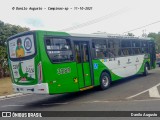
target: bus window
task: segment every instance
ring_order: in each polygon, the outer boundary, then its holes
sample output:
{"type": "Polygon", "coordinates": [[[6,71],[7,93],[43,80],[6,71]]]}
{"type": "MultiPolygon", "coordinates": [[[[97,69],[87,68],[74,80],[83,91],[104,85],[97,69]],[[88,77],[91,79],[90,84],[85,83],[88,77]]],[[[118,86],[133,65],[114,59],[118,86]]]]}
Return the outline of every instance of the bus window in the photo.
{"type": "Polygon", "coordinates": [[[122,49],[119,49],[118,54],[119,56],[123,56],[123,54],[122,49]]]}
{"type": "Polygon", "coordinates": [[[137,47],[135,48],[140,47],[140,41],[138,40],[132,40],[132,47],[137,47]]]}
{"type": "Polygon", "coordinates": [[[146,40],[143,40],[141,44],[141,49],[142,53],[148,53],[149,52],[148,49],[148,44],[146,40]]]}
{"type": "Polygon", "coordinates": [[[66,39],[58,38],[54,38],[50,37],[45,39],[46,47],[47,52],[49,57],[52,62],[64,62],[73,61],[73,56],[71,48],[70,40],[66,39]]]}
{"type": "Polygon", "coordinates": [[[132,43],[132,51],[134,55],[141,54],[140,41],[138,40],[133,40],[132,43]]]}
{"type": "Polygon", "coordinates": [[[127,48],[131,47],[131,40],[121,40],[121,47],[123,48],[127,48]]]}
{"type": "Polygon", "coordinates": [[[132,48],[133,53],[134,55],[141,54],[141,49],[139,48],[132,48]]]}
{"type": "Polygon", "coordinates": [[[118,53],[120,57],[121,56],[125,56],[132,55],[132,51],[131,48],[123,48],[121,49],[120,49],[118,53]]]}
{"type": "Polygon", "coordinates": [[[121,40],[121,50],[119,50],[119,54],[122,56],[125,56],[132,55],[131,42],[131,40],[121,40]]]}
{"type": "Polygon", "coordinates": [[[107,48],[107,44],[105,39],[94,39],[92,43],[92,47],[94,48],[95,53],[95,57],[98,58],[105,58],[109,56],[108,53],[107,48]]]}
{"type": "Polygon", "coordinates": [[[113,49],[109,50],[109,58],[115,58],[115,56],[116,58],[115,51],[116,50],[113,49]]]}
{"type": "Polygon", "coordinates": [[[108,46],[110,49],[115,48],[115,44],[113,40],[109,40],[108,42],[108,46]]]}
{"type": "Polygon", "coordinates": [[[109,57],[113,57],[112,58],[120,55],[119,54],[120,40],[118,39],[109,39],[108,42],[109,53],[109,57]]]}
{"type": "Polygon", "coordinates": [[[141,44],[141,47],[148,47],[148,44],[146,40],[143,40],[141,44]]]}

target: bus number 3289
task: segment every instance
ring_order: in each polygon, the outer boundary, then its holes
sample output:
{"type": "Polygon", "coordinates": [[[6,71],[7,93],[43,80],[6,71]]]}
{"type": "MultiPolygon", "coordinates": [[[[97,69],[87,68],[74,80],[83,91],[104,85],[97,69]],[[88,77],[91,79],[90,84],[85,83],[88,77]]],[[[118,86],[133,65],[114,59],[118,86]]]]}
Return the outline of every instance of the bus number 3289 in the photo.
{"type": "Polygon", "coordinates": [[[67,74],[71,72],[71,68],[67,67],[68,68],[58,68],[57,71],[58,76],[59,75],[63,74],[67,74]]]}

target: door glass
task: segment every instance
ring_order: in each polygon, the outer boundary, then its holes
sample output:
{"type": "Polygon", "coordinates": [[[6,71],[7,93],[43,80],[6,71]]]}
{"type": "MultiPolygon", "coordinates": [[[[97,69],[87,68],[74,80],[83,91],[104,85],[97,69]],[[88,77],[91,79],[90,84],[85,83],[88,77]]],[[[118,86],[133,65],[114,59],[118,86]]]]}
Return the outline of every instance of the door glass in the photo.
{"type": "Polygon", "coordinates": [[[81,58],[80,49],[80,45],[76,44],[75,45],[75,50],[76,58],[76,62],[81,63],[81,58]]]}
{"type": "Polygon", "coordinates": [[[88,62],[89,61],[88,48],[87,44],[86,43],[82,44],[83,49],[82,47],[83,51],[83,62],[88,62]]]}

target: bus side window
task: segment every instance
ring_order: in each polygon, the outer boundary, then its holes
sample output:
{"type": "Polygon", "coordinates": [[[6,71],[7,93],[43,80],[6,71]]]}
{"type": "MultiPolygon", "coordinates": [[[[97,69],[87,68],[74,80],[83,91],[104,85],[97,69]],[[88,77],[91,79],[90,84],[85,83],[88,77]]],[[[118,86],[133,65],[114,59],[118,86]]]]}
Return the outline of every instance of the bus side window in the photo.
{"type": "Polygon", "coordinates": [[[93,46],[95,58],[102,58],[100,59],[105,58],[108,56],[107,51],[107,46],[106,39],[93,39],[92,44],[92,48],[93,46]]]}
{"type": "Polygon", "coordinates": [[[122,52],[121,56],[123,53],[123,56],[127,56],[132,54],[131,49],[132,48],[124,48],[123,47],[122,52]]]}
{"type": "Polygon", "coordinates": [[[59,38],[49,37],[45,37],[46,52],[47,52],[49,59],[53,62],[66,62],[73,61],[73,54],[71,48],[70,40],[69,39],[59,38]]]}
{"type": "Polygon", "coordinates": [[[109,37],[108,42],[109,56],[110,58],[114,58],[118,56],[119,56],[120,52],[119,49],[120,51],[120,39],[110,38],[109,37]]]}
{"type": "Polygon", "coordinates": [[[136,54],[134,55],[139,54],[141,53],[141,52],[140,48],[133,48],[133,54],[136,54]]]}
{"type": "Polygon", "coordinates": [[[109,58],[115,58],[115,53],[113,49],[109,51],[109,58]]]}
{"type": "Polygon", "coordinates": [[[98,51],[97,54],[97,58],[104,58],[105,56],[103,52],[102,51],[98,51]]]}
{"type": "Polygon", "coordinates": [[[122,52],[124,56],[127,55],[126,50],[124,49],[122,49],[122,52]]]}
{"type": "Polygon", "coordinates": [[[132,49],[133,55],[136,55],[141,54],[140,41],[138,40],[132,40],[132,49]]]}
{"type": "MultiPolygon", "coordinates": [[[[123,55],[125,56],[132,55],[132,50],[131,46],[132,46],[131,44],[131,40],[122,39],[121,42],[121,46],[123,55]]],[[[135,45],[135,44],[134,43],[134,45],[135,45]]]]}
{"type": "Polygon", "coordinates": [[[122,50],[120,49],[119,48],[118,54],[119,56],[123,56],[122,50]]]}
{"type": "Polygon", "coordinates": [[[52,48],[51,45],[51,40],[50,39],[46,39],[46,45],[47,49],[51,49],[52,48]]]}
{"type": "Polygon", "coordinates": [[[148,49],[148,44],[146,40],[143,40],[141,46],[142,50],[141,48],[142,52],[143,53],[148,53],[149,52],[148,49]]]}

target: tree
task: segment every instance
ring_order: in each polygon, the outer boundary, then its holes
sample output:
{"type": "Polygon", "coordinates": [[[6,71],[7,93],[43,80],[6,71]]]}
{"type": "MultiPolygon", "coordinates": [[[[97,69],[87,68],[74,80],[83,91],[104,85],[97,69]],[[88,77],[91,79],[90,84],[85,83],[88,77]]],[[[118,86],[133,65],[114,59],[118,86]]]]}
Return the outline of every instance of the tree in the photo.
{"type": "Polygon", "coordinates": [[[156,52],[159,53],[160,53],[160,32],[156,33],[149,33],[148,36],[149,37],[153,38],[155,40],[156,44],[156,52]]]}
{"type": "Polygon", "coordinates": [[[134,36],[134,34],[132,33],[128,33],[128,36],[134,36]]]}

